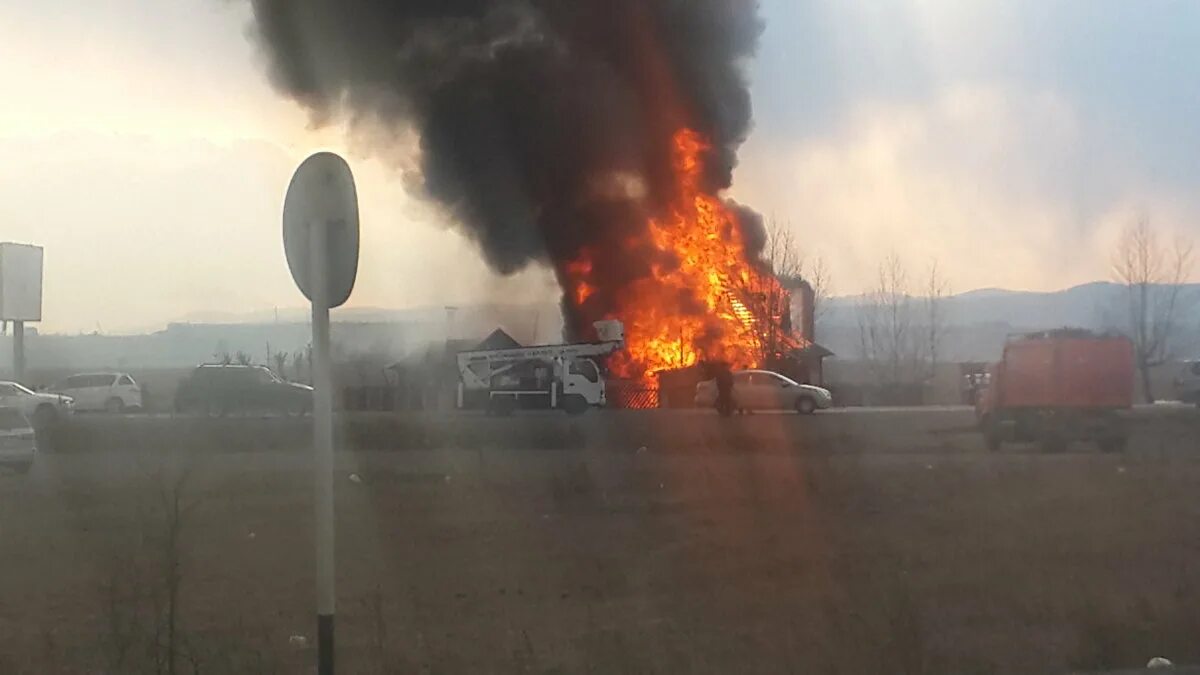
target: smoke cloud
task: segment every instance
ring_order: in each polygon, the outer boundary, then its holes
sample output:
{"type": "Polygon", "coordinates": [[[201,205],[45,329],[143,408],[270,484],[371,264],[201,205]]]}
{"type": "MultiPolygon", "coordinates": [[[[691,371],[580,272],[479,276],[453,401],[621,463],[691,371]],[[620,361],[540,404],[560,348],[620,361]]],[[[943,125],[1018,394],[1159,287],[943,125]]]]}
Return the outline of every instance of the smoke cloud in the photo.
{"type": "MultiPolygon", "coordinates": [[[[513,273],[532,263],[548,263],[559,273],[584,250],[611,287],[598,289],[600,298],[648,275],[660,252],[632,256],[616,244],[638,234],[674,197],[671,136],[684,125],[702,134],[712,146],[704,160],[704,189],[712,194],[729,187],[738,149],[751,128],[751,106],[743,65],[753,54],[762,28],[755,0],[252,0],[255,30],[267,56],[273,85],[308,109],[315,124],[348,118],[356,128],[410,125],[420,134],[420,184],[480,247],[488,264],[500,273],[513,273]]],[[[752,258],[756,258],[764,236],[758,218],[746,208],[736,208],[752,258]]],[[[578,317],[566,301],[568,324],[599,317],[578,317]]]]}

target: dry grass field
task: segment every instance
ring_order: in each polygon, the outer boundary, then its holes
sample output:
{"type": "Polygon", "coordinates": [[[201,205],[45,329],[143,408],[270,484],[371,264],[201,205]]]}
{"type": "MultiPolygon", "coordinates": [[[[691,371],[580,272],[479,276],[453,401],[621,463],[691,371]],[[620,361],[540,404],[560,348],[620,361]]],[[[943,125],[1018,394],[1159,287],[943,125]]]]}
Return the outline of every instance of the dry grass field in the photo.
{"type": "MultiPolygon", "coordinates": [[[[550,417],[346,418],[338,467],[338,660],[342,673],[1068,673],[1136,666],[1159,654],[1183,663],[1200,663],[1200,441],[1193,411],[1148,412],[1135,419],[1135,443],[1121,456],[1086,449],[1050,456],[1018,448],[991,455],[964,428],[970,413],[956,410],[836,412],[811,418],[763,415],[731,420],[695,413],[606,413],[574,420],[550,417]]],[[[239,673],[303,673],[312,671],[311,485],[303,419],[79,418],[56,437],[58,452],[45,453],[29,476],[0,476],[0,673],[157,673],[239,673]]]]}

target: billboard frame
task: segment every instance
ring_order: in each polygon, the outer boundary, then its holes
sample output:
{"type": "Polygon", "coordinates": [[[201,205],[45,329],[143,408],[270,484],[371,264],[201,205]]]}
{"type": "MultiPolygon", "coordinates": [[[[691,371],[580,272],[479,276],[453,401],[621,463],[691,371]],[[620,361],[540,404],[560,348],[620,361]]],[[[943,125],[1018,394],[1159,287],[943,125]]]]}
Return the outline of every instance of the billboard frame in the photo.
{"type": "Polygon", "coordinates": [[[0,320],[19,322],[38,322],[42,320],[44,249],[40,246],[3,241],[0,245],[0,320]]]}

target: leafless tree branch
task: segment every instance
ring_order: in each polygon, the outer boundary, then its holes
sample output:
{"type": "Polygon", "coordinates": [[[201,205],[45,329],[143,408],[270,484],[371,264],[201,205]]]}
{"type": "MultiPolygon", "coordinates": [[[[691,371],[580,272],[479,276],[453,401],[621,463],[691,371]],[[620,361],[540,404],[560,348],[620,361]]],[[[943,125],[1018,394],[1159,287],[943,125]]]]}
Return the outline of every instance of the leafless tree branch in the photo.
{"type": "Polygon", "coordinates": [[[1190,276],[1194,265],[1194,247],[1192,241],[1177,236],[1170,247],[1160,244],[1158,234],[1146,216],[1142,215],[1121,233],[1113,253],[1112,266],[1114,278],[1125,286],[1129,336],[1134,343],[1137,365],[1142,381],[1143,394],[1148,402],[1154,401],[1150,370],[1172,359],[1171,342],[1175,333],[1183,286],[1190,276]]]}
{"type": "Polygon", "coordinates": [[[898,255],[892,252],[880,264],[875,285],[860,297],[856,308],[861,355],[876,383],[885,386],[916,384],[931,378],[942,355],[942,347],[947,328],[945,303],[949,287],[936,260],[931,264],[928,277],[921,287],[922,297],[913,297],[907,270],[898,255]]]}

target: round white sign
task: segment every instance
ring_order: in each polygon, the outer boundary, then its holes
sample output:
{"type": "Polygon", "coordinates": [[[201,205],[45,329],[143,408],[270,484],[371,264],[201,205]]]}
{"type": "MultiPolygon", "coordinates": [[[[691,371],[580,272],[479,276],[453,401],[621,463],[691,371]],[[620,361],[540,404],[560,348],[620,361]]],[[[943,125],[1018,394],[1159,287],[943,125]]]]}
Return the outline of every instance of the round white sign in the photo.
{"type": "Polygon", "coordinates": [[[300,290],[309,300],[313,300],[312,246],[323,246],[325,252],[328,308],[338,307],[349,298],[356,280],[359,252],[359,217],[356,190],[351,170],[343,158],[331,152],[320,152],[308,157],[296,170],[289,185],[285,199],[283,218],[283,238],[286,257],[292,276],[300,290]]]}

